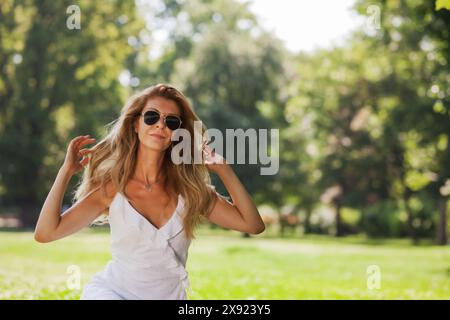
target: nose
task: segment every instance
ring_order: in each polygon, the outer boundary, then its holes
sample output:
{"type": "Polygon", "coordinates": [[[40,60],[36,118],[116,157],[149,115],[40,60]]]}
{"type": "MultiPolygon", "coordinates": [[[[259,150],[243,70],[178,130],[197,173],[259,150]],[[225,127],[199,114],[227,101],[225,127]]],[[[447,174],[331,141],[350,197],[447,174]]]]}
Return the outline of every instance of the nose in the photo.
{"type": "Polygon", "coordinates": [[[162,116],[160,116],[160,117],[157,123],[156,122],[156,127],[159,128],[160,128],[164,129],[165,125],[164,117],[162,116]]]}

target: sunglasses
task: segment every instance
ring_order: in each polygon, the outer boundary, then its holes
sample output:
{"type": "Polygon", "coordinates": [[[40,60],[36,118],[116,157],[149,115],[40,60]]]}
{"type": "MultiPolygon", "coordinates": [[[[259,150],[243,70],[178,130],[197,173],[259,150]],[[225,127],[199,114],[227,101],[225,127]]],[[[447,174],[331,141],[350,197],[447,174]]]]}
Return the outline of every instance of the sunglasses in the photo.
{"type": "MultiPolygon", "coordinates": [[[[173,131],[181,127],[182,122],[180,118],[176,116],[172,115],[167,115],[169,116],[164,116],[164,120],[165,124],[169,129],[173,131]]],[[[144,119],[144,122],[148,125],[152,125],[158,122],[161,116],[162,115],[158,112],[154,110],[148,110],[150,111],[146,111],[143,115],[144,119]]]]}

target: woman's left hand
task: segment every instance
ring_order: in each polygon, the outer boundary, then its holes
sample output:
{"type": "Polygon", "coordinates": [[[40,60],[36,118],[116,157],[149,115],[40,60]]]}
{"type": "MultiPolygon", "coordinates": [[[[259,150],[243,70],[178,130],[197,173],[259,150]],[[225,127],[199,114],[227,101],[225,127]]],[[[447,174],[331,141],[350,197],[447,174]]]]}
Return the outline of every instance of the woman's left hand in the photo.
{"type": "Polygon", "coordinates": [[[217,174],[221,172],[221,170],[225,170],[228,165],[226,162],[225,158],[219,154],[216,153],[211,147],[204,143],[203,150],[204,164],[207,166],[208,170],[217,174]]]}

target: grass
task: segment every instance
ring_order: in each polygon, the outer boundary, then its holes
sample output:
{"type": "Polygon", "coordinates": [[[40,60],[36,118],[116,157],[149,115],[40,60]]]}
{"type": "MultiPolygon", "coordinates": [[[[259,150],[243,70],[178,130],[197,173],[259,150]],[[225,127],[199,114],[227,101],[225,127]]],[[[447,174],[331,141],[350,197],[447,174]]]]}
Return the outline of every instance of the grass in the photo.
{"type": "MultiPolygon", "coordinates": [[[[369,241],[360,237],[337,239],[319,236],[278,238],[269,233],[243,239],[237,232],[201,230],[191,245],[187,266],[193,291],[189,299],[450,299],[450,247],[440,247],[431,245],[413,246],[404,240],[369,241]],[[368,279],[367,268],[371,265],[377,265],[381,273],[379,289],[369,290],[367,284],[368,279]]],[[[86,284],[94,274],[102,269],[110,258],[108,233],[103,230],[87,230],[53,243],[41,244],[34,242],[32,232],[0,232],[0,299],[79,299],[80,290],[68,288],[67,282],[71,275],[69,267],[73,265],[81,271],[81,285],[86,284]]]]}

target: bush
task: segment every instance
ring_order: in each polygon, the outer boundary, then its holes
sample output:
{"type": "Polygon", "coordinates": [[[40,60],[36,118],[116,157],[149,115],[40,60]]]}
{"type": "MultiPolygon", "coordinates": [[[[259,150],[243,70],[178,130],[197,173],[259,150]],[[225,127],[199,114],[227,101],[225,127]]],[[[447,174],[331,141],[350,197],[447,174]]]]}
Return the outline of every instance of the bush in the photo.
{"type": "Polygon", "coordinates": [[[401,237],[407,235],[406,222],[406,216],[403,211],[399,206],[395,200],[384,200],[368,207],[362,209],[361,229],[370,237],[401,237]]]}

